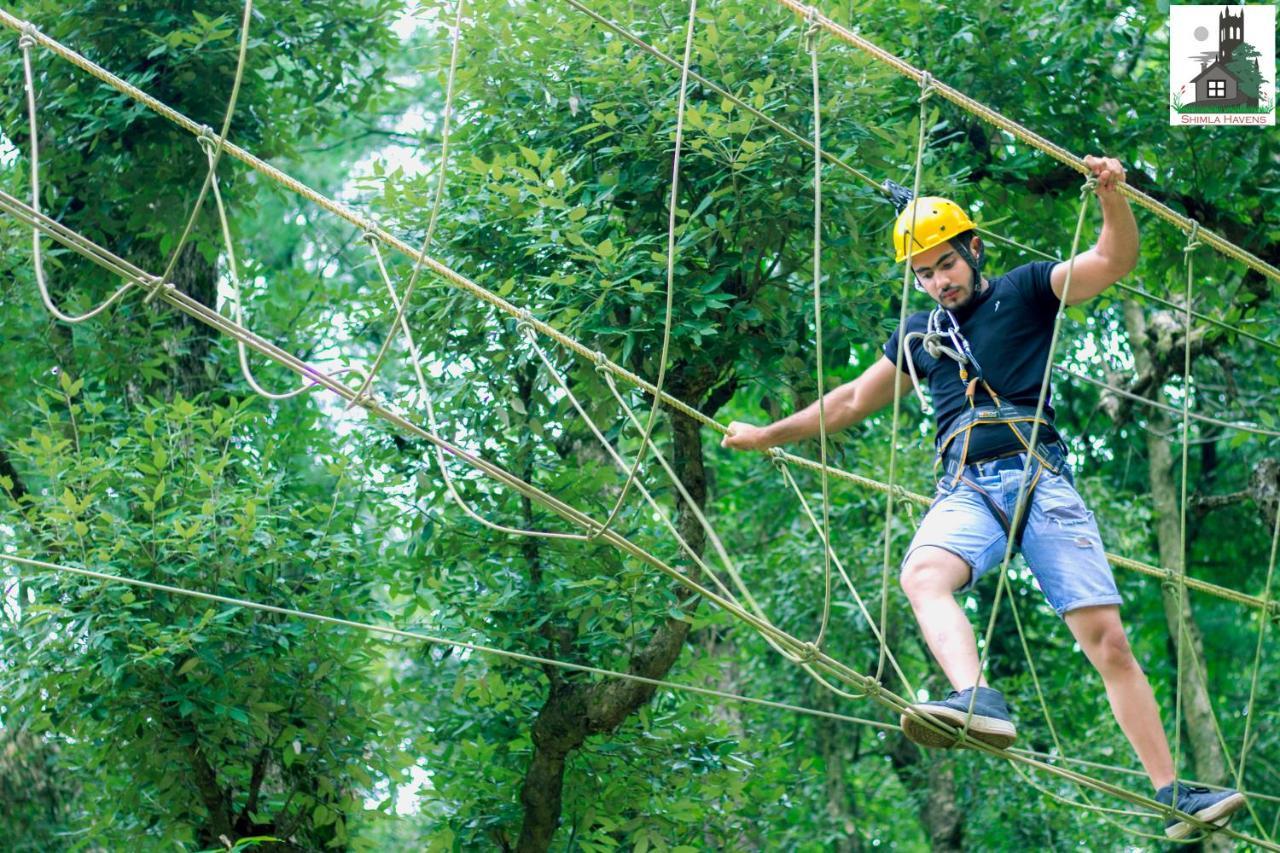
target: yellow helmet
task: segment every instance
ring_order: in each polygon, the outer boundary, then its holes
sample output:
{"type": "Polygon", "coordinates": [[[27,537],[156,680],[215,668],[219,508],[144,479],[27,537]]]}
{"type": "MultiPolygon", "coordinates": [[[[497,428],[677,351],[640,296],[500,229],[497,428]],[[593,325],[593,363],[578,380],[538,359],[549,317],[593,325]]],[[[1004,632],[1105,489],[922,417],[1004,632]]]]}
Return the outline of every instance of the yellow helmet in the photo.
{"type": "Polygon", "coordinates": [[[895,222],[893,236],[896,255],[895,262],[901,263],[910,255],[930,249],[976,227],[964,209],[954,202],[946,198],[927,196],[912,200],[898,216],[895,222]],[[910,235],[912,247],[908,252],[908,239],[910,235]],[[915,216],[914,229],[912,234],[912,220],[915,216]]]}

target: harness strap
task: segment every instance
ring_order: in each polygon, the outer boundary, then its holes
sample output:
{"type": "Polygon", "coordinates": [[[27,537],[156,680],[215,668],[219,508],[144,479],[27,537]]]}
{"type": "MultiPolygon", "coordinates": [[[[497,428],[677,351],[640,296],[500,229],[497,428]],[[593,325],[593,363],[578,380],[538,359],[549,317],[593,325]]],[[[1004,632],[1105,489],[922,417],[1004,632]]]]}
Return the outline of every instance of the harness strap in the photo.
{"type": "Polygon", "coordinates": [[[958,415],[949,433],[938,442],[934,474],[951,453],[955,439],[963,434],[955,470],[953,485],[959,482],[965,466],[972,432],[975,427],[993,425],[1007,425],[1025,451],[1041,465],[1054,473],[1059,473],[1059,467],[1051,461],[1044,445],[1038,442],[1036,448],[1031,445],[1031,432],[1037,422],[1043,427],[1053,428],[1053,422],[1042,415],[1036,418],[1036,408],[1003,402],[984,381],[984,386],[995,402],[994,406],[974,406],[972,395],[976,384],[981,379],[974,379],[969,384],[967,391],[971,405],[958,415]]]}
{"type": "Polygon", "coordinates": [[[1015,507],[1015,517],[1011,520],[1000,504],[988,492],[976,482],[966,477],[961,477],[960,481],[976,491],[1007,537],[1013,540],[1015,551],[1021,550],[1023,537],[1029,518],[1035,490],[1046,468],[1042,465],[1037,465],[1034,473],[1027,486],[1020,506],[1015,507]]]}

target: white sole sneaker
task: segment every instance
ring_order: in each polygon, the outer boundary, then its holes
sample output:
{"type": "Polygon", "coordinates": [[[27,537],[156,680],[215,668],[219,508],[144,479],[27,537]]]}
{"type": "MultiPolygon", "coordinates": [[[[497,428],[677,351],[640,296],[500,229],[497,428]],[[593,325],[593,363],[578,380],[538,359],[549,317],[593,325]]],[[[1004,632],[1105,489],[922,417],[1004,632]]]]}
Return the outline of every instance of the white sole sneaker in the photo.
{"type": "MultiPolygon", "coordinates": [[[[908,739],[922,746],[932,748],[951,748],[958,745],[958,736],[968,715],[963,711],[942,706],[919,703],[911,706],[911,710],[934,721],[941,726],[952,730],[951,735],[936,731],[911,713],[902,714],[900,722],[904,733],[908,739]]],[[[974,714],[969,724],[968,735],[974,739],[1000,749],[1009,747],[1016,740],[1016,728],[1012,722],[974,714]]]]}
{"type": "MultiPolygon", "coordinates": [[[[1237,793],[1191,815],[1202,822],[1214,824],[1218,828],[1224,827],[1230,820],[1233,814],[1245,805],[1246,801],[1244,795],[1237,793]]],[[[1180,821],[1165,828],[1165,835],[1172,839],[1182,839],[1199,830],[1197,826],[1185,821],[1180,821]]]]}

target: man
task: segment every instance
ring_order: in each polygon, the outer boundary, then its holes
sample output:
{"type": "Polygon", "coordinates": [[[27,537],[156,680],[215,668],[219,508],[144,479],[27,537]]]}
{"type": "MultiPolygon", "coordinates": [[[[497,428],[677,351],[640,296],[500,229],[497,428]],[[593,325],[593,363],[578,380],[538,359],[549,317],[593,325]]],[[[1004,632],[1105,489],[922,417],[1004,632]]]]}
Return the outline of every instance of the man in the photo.
{"type": "MultiPolygon", "coordinates": [[[[1046,595],[1102,678],[1113,713],[1158,792],[1155,798],[1203,821],[1222,825],[1245,803],[1242,794],[1179,785],[1174,803],[1174,768],[1159,712],[1146,676],[1132,654],[1119,614],[1120,600],[1094,519],[1077,494],[1048,398],[1033,442],[1032,429],[1055,316],[1068,276],[1068,263],[1034,262],[989,280],[982,275],[983,247],[965,210],[945,199],[926,197],[906,203],[894,227],[897,262],[909,260],[918,284],[937,304],[932,312],[919,312],[907,319],[903,372],[896,368],[899,328],[884,346],[884,356],[854,380],[831,391],[824,399],[826,429],[832,433],[865,419],[911,387],[910,373],[926,376],[936,416],[939,482],[936,496],[903,560],[900,579],[928,646],[954,689],[946,700],[913,704],[912,709],[953,730],[966,726],[969,736],[1003,749],[1017,734],[1001,693],[985,684],[972,625],[954,597],[1001,563],[1011,535],[1046,595]]],[[[1075,257],[1066,304],[1079,304],[1102,292],[1135,268],[1138,256],[1138,230],[1127,200],[1115,190],[1126,174],[1117,159],[1089,156],[1084,161],[1094,176],[1103,219],[1096,245],[1075,257]]],[[[734,421],[722,445],[739,449],[764,449],[819,434],[818,403],[763,428],[734,421]]],[[[901,721],[905,736],[925,746],[950,747],[957,741],[905,713],[901,721]]],[[[1165,825],[1168,837],[1183,838],[1196,829],[1193,824],[1171,817],[1165,825]]]]}

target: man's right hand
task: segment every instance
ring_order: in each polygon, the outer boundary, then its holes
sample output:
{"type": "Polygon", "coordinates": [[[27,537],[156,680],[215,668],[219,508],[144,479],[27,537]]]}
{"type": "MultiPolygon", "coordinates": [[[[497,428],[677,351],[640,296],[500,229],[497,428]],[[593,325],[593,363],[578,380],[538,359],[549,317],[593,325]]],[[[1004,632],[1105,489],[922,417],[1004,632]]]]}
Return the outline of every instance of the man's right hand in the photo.
{"type": "Polygon", "coordinates": [[[733,421],[728,426],[729,433],[722,439],[721,446],[728,448],[742,450],[764,450],[770,447],[766,429],[743,422],[733,421]]]}

